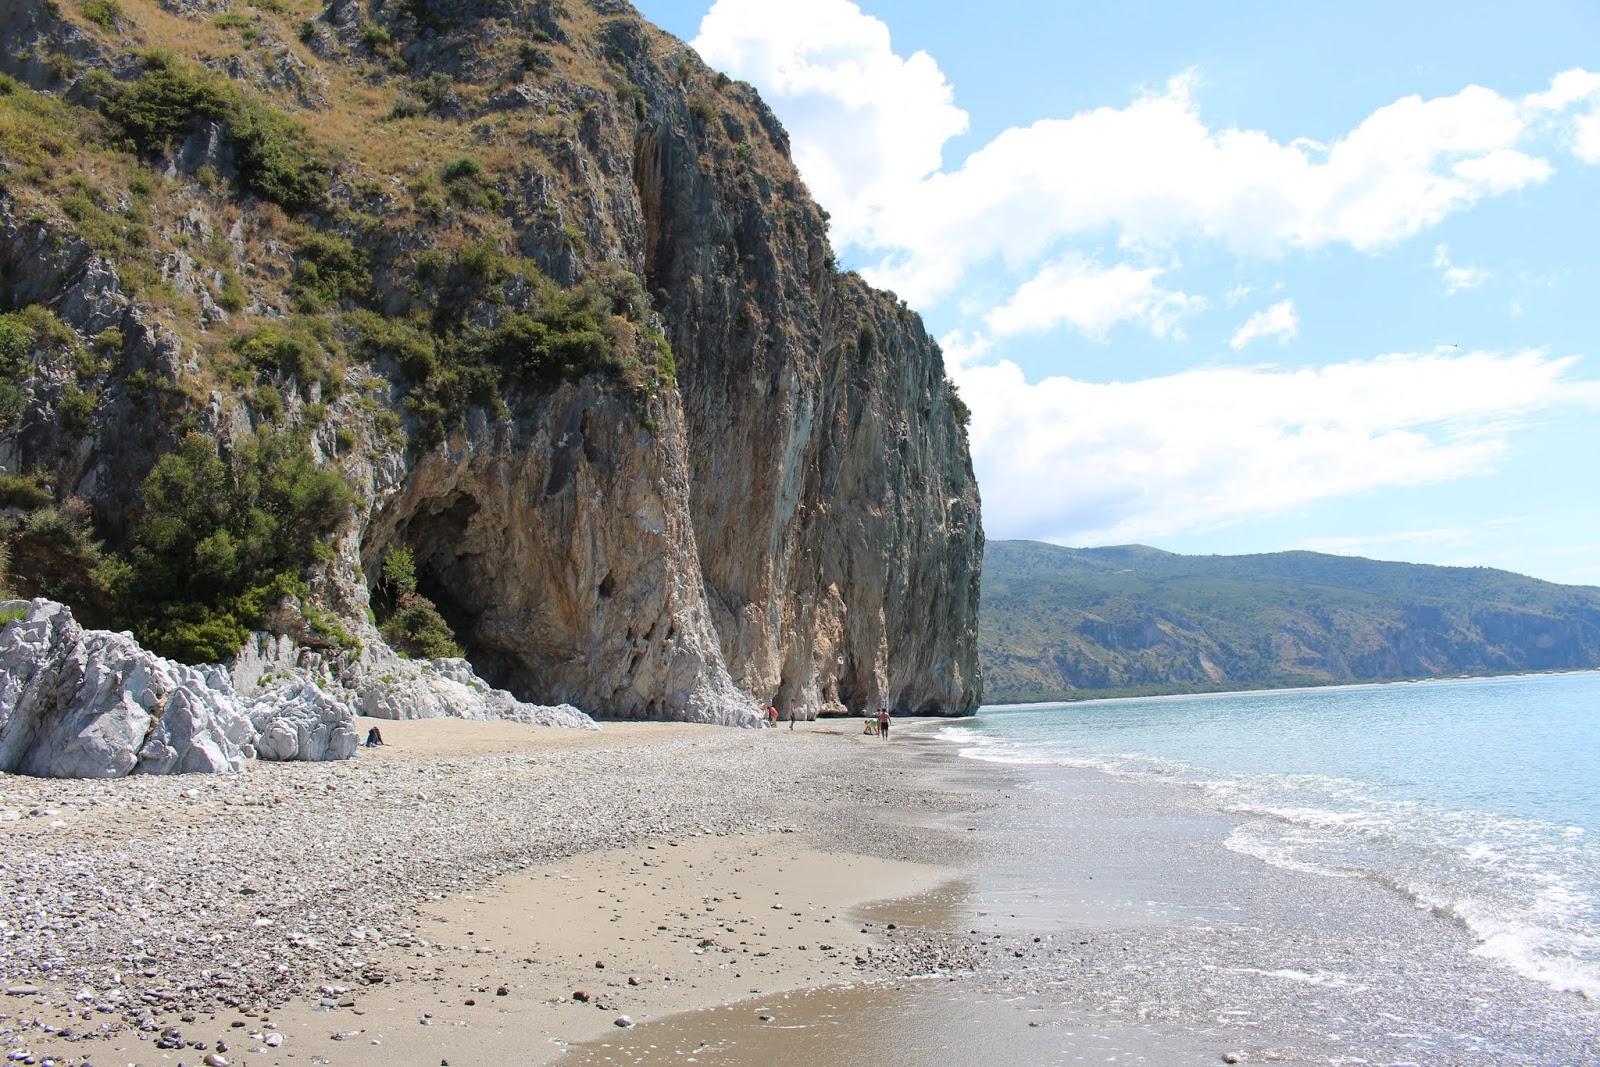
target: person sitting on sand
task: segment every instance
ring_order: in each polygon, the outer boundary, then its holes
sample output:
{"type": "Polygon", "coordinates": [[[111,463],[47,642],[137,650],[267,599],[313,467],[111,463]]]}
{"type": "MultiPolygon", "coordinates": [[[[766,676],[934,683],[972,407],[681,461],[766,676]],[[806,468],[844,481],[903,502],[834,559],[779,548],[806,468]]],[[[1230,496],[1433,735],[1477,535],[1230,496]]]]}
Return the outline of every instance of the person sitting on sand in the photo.
{"type": "Polygon", "coordinates": [[[886,708],[880,707],[877,716],[878,733],[880,737],[886,740],[888,736],[890,723],[890,715],[886,708]]]}
{"type": "Polygon", "coordinates": [[[378,727],[374,726],[370,728],[365,741],[365,747],[370,748],[385,745],[378,727]]]}

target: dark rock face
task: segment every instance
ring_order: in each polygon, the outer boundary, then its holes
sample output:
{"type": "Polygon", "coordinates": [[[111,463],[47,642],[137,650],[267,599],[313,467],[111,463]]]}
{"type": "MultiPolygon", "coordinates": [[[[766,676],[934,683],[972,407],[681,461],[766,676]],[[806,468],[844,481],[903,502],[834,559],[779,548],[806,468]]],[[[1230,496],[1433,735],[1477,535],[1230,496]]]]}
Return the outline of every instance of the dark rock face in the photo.
{"type": "MultiPolygon", "coordinates": [[[[360,513],[312,590],[376,654],[348,668],[371,673],[385,650],[366,613],[385,550],[402,543],[414,551],[424,592],[444,609],[476,670],[523,700],[573,703],[594,714],[752,724],[767,702],[799,717],[886,705],[902,713],[967,714],[978,705],[977,617],[983,537],[964,428],[936,346],[906,306],[834,267],[824,219],[799,182],[782,128],[750,88],[713,75],[689,49],[610,0],[433,2],[370,8],[338,0],[303,31],[262,14],[263,40],[298,32],[310,51],[289,80],[241,63],[221,68],[247,91],[339,127],[340,85],[391,78],[402,95],[430,92],[427,120],[504,150],[492,176],[495,218],[471,224],[563,286],[621,272],[641,279],[650,321],[671,342],[677,370],[645,401],[621,395],[598,375],[539,388],[506,385],[498,408],[476,407],[440,444],[419,450],[380,430],[381,417],[416,426],[395,367],[351,365],[338,395],[285,391],[285,419],[306,419],[319,458],[340,468],[361,499],[360,513]],[[374,66],[372,42],[387,34],[409,73],[374,66]]],[[[67,441],[50,415],[51,383],[27,382],[26,433],[0,437],[0,467],[44,471],[88,504],[113,540],[139,502],[130,490],[186,426],[232,440],[264,420],[251,395],[235,395],[206,364],[218,336],[295,313],[293,248],[249,197],[227,204],[192,180],[193,137],[156,166],[195,192],[180,223],[155,222],[157,242],[203,232],[208,250],[228,247],[250,290],[244,308],[220,309],[209,290],[221,285],[175,242],[169,283],[187,303],[157,311],[119,280],[118,263],[92,256],[64,222],[38,220],[0,198],[0,311],[43,302],[86,339],[113,325],[125,347],[100,387],[94,434],[67,441]],[[195,399],[167,408],[131,402],[123,383],[140,371],[195,399]]],[[[373,261],[374,308],[391,318],[415,309],[414,257],[463,239],[448,213],[408,229],[352,225],[327,211],[311,223],[349,239],[373,261]]],[[[134,73],[105,35],[29,0],[18,30],[121,78],[134,73]]],[[[490,329],[529,298],[512,283],[463,310],[472,326],[490,329]]],[[[396,209],[406,178],[365,172],[369,218],[396,209]]],[[[0,65],[38,89],[72,95],[18,55],[0,55],[0,65]]],[[[339,173],[329,195],[336,210],[359,183],[339,173]]]]}

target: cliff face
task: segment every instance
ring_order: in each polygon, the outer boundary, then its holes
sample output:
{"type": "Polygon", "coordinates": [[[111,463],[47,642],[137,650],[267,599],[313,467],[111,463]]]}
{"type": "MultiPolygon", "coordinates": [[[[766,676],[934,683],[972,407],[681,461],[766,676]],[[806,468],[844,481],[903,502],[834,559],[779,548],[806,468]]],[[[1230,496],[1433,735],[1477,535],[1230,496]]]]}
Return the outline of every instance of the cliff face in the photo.
{"type": "MultiPolygon", "coordinates": [[[[526,700],[573,703],[598,714],[749,723],[760,701],[803,716],[883,704],[905,712],[964,714],[979,702],[976,630],[982,532],[960,408],[934,344],[904,304],[835,269],[821,212],[805,197],[779,124],[749,87],[727,81],[620,3],[506,0],[230,7],[228,0],[131,0],[79,7],[21,0],[0,17],[0,68],[18,81],[0,96],[0,312],[44,305],[71,336],[28,314],[26,351],[11,362],[17,415],[0,419],[0,468],[45,490],[57,511],[83,499],[113,557],[149,516],[140,484],[186,432],[208,434],[223,455],[273,428],[305,435],[318,465],[338,471],[355,492],[355,513],[311,572],[294,633],[315,645],[319,610],[335,616],[351,637],[318,653],[370,674],[385,557],[399,545],[415,556],[418,591],[435,602],[477,671],[526,700]]],[[[86,578],[77,586],[112,616],[128,605],[86,578]]],[[[12,555],[39,547],[18,536],[12,555]]]]}
{"type": "Polygon", "coordinates": [[[982,653],[993,700],[1029,701],[1127,693],[1244,689],[1266,686],[1330,684],[1600,667],[1600,589],[1560,586],[1489,568],[1435,567],[1297,552],[1252,556],[1182,556],[1137,546],[1081,550],[1028,542],[995,542],[987,547],[982,653]]]}

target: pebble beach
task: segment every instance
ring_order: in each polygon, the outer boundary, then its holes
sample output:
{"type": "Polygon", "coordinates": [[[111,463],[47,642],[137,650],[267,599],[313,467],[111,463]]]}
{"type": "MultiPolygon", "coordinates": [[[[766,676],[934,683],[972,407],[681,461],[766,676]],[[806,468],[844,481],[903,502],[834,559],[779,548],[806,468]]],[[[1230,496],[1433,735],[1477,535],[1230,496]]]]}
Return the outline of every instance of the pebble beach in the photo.
{"type": "MultiPolygon", "coordinates": [[[[519,1062],[538,1062],[617,1022],[719,1004],[757,989],[793,988],[939,967],[935,945],[879,943],[848,923],[850,905],[927,888],[945,879],[965,848],[959,837],[883,817],[840,821],[841,812],[935,810],[942,801],[893,750],[858,736],[859,722],[763,732],[676,724],[609,724],[596,733],[509,724],[434,720],[381,723],[387,745],[346,763],[252,764],[242,774],[68,781],[5,777],[0,787],[0,1051],[22,1064],[397,1062],[363,1022],[366,1004],[426,988],[430,1004],[406,1007],[407,1040],[433,1026],[441,981],[450,1007],[467,1008],[477,985],[488,1003],[544,1006],[547,1016],[527,1025],[519,1062]],[[759,906],[761,924],[789,926],[796,908],[839,934],[755,951],[760,981],[719,977],[727,939],[711,897],[755,896],[770,879],[784,889],[788,866],[810,870],[804,899],[759,906]],[[669,959],[612,960],[621,977],[597,974],[595,948],[586,948],[586,921],[609,924],[628,869],[666,852],[678,858],[666,884],[635,894],[627,909],[673,950],[669,959]],[[488,890],[520,921],[519,937],[465,949],[469,962],[492,950],[503,957],[503,973],[456,974],[469,934],[451,924],[479,908],[488,890]],[[572,934],[565,956],[532,948],[557,928],[572,934]],[[496,881],[530,874],[537,884],[506,891],[496,881]],[[581,985],[597,987],[581,1013],[570,1008],[581,985]],[[577,887],[555,901],[545,885],[577,887]],[[624,983],[611,994],[596,977],[624,983]]],[[[439,1024],[440,1061],[500,1063],[465,1026],[439,1024]]]]}

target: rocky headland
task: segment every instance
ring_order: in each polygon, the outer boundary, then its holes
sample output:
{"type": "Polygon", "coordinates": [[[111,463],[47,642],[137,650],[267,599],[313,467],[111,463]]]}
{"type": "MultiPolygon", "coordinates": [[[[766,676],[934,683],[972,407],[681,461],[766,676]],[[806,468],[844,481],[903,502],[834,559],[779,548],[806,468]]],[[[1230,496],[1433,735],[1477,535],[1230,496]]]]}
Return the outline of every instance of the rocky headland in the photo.
{"type": "Polygon", "coordinates": [[[917,315],[834,263],[823,212],[806,197],[781,126],[750,87],[724,78],[617,0],[418,0],[405,4],[17,0],[0,11],[0,521],[12,593],[64,602],[86,624],[131,633],[146,650],[188,664],[227,662],[240,696],[298,681],[372,716],[519,717],[518,708],[571,706],[596,715],[752,725],[767,702],[800,719],[882,704],[902,713],[969,714],[981,698],[976,642],[982,532],[961,404],[917,315]]]}

